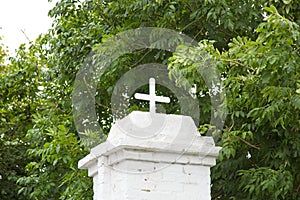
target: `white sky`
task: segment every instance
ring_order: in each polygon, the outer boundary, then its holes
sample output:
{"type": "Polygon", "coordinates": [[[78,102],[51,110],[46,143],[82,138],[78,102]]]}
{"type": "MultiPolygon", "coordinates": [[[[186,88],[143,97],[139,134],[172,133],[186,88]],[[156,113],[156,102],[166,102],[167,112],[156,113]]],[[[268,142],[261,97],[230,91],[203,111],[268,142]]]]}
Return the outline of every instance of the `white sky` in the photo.
{"type": "Polygon", "coordinates": [[[9,47],[10,53],[14,53],[15,49],[22,43],[29,43],[24,34],[20,31],[23,30],[31,41],[36,39],[40,33],[45,33],[51,26],[52,21],[47,15],[49,10],[53,7],[54,3],[50,3],[46,0],[0,0],[0,35],[4,37],[2,41],[0,41],[9,47]]]}

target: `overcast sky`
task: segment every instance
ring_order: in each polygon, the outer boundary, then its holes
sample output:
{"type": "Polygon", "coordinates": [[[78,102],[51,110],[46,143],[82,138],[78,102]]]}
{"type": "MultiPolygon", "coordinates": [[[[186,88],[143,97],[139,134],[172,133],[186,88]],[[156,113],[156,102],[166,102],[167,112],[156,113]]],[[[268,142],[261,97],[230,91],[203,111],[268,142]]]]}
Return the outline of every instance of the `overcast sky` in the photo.
{"type": "Polygon", "coordinates": [[[22,43],[28,42],[25,36],[21,30],[23,30],[29,38],[30,40],[34,40],[40,33],[45,33],[51,26],[52,21],[47,15],[49,10],[53,7],[54,3],[49,4],[47,0],[0,0],[0,35],[4,37],[2,41],[5,45],[9,47],[10,52],[13,53],[16,48],[22,43]]]}

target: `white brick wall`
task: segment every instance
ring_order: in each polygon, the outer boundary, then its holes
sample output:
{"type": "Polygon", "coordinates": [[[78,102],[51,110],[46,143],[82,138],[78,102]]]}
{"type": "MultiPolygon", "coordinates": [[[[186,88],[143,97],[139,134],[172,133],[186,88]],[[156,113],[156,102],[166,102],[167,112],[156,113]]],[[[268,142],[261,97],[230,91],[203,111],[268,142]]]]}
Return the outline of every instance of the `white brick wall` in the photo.
{"type": "MultiPolygon", "coordinates": [[[[116,166],[113,166],[119,169],[130,170],[132,173],[126,173],[126,172],[112,170],[111,177],[110,193],[111,195],[109,199],[124,199],[128,200],[139,199],[150,200],[169,199],[176,200],[174,199],[205,200],[210,200],[210,168],[207,166],[195,166],[179,164],[172,164],[161,168],[162,163],[156,163],[126,160],[116,166]],[[154,168],[161,169],[150,173],[139,173],[142,171],[147,171],[154,168]],[[136,170],[137,173],[133,173],[136,170]]],[[[107,187],[104,184],[103,187],[107,187]]]]}
{"type": "MultiPolygon", "coordinates": [[[[89,155],[79,161],[79,168],[89,170],[89,176],[92,176],[94,181],[94,199],[97,200],[210,200],[210,167],[214,165],[220,148],[215,146],[212,138],[199,136],[191,118],[185,116],[171,115],[160,115],[165,121],[164,126],[156,136],[146,140],[142,140],[135,137],[131,137],[126,134],[122,133],[122,129],[117,125],[113,126],[110,133],[111,137],[104,143],[92,149],[89,155]],[[174,133],[182,135],[179,138],[174,133]]],[[[130,113],[130,121],[135,119],[135,113],[130,113]]],[[[140,117],[148,114],[139,112],[137,116],[140,117]]],[[[119,124],[126,124],[124,120],[119,124]]]]}

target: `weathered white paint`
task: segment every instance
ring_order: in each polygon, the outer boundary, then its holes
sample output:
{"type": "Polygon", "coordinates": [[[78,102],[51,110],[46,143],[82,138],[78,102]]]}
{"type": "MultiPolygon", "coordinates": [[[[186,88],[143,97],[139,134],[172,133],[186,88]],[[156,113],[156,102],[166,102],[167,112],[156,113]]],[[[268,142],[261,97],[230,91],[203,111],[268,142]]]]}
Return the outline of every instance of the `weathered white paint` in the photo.
{"type": "Polygon", "coordinates": [[[220,147],[215,147],[214,140],[210,137],[201,137],[198,133],[193,121],[190,117],[178,115],[170,115],[154,113],[138,112],[132,112],[132,113],[112,126],[107,141],[99,145],[92,149],[89,155],[79,161],[79,169],[88,169],[89,176],[93,177],[94,183],[94,200],[142,200],[181,200],[185,199],[194,200],[210,200],[210,167],[214,165],[220,149],[220,147]]]}

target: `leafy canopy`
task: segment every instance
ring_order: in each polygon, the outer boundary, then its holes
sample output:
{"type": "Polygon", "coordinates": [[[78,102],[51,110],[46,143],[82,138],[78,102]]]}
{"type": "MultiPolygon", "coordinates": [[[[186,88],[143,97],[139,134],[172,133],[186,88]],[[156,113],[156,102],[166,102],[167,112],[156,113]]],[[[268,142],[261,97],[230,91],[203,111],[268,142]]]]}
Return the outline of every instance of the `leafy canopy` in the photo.
{"type": "MultiPolygon", "coordinates": [[[[223,77],[227,100],[228,116],[219,145],[223,147],[216,166],[212,170],[212,199],[300,199],[299,153],[300,149],[299,122],[300,99],[299,56],[299,27],[300,21],[299,0],[263,0],[255,1],[219,0],[195,0],[149,1],[119,0],[110,1],[90,0],[83,1],[73,0],[60,0],[48,14],[54,19],[53,26],[46,35],[42,35],[27,48],[23,44],[19,49],[16,56],[7,63],[3,62],[5,51],[0,47],[0,90],[1,94],[0,107],[0,159],[0,173],[3,177],[0,181],[0,199],[92,199],[92,179],[87,177],[87,171],[77,169],[77,161],[89,152],[82,146],[73,122],[71,99],[74,80],[81,63],[94,46],[104,41],[116,33],[138,27],[163,27],[181,32],[199,41],[199,47],[190,47],[180,46],[173,55],[167,52],[147,49],[122,55],[102,77],[98,85],[98,93],[102,97],[95,102],[101,127],[107,135],[112,121],[110,99],[116,81],[127,71],[140,64],[155,62],[168,64],[171,77],[180,71],[190,83],[197,85],[197,96],[200,106],[200,133],[205,134],[207,129],[210,115],[210,96],[195,62],[199,62],[199,56],[205,51],[207,56],[214,59],[223,77]]],[[[138,102],[131,102],[131,108],[139,107],[138,102]]]]}

